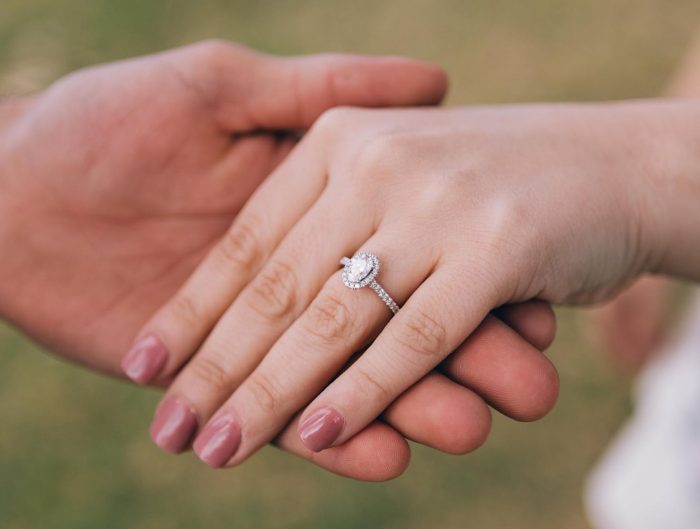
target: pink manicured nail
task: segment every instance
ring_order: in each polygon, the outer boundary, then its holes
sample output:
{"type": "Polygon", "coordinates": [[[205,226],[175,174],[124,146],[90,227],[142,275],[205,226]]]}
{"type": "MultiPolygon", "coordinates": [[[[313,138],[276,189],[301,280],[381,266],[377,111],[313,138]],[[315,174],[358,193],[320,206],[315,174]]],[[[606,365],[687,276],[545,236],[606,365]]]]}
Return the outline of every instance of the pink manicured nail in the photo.
{"type": "Polygon", "coordinates": [[[194,445],[194,449],[200,459],[208,465],[215,468],[225,465],[228,461],[236,452],[241,442],[241,429],[234,419],[229,415],[223,415],[207,425],[195,441],[194,445]]]}
{"type": "Polygon", "coordinates": [[[170,398],[165,401],[158,409],[150,428],[151,437],[155,444],[166,451],[173,453],[178,453],[185,449],[189,443],[197,425],[197,420],[194,412],[186,403],[178,399],[170,398]]]}
{"type": "Polygon", "coordinates": [[[338,437],[343,429],[344,421],[343,417],[335,410],[331,408],[324,408],[314,413],[302,422],[299,427],[299,434],[302,441],[307,447],[315,452],[318,452],[330,447],[338,437]]]}
{"type": "Polygon", "coordinates": [[[153,335],[149,335],[137,341],[122,360],[121,365],[122,369],[127,376],[134,381],[140,384],[145,384],[151,382],[159,373],[167,361],[168,353],[167,349],[161,341],[153,335]]]}

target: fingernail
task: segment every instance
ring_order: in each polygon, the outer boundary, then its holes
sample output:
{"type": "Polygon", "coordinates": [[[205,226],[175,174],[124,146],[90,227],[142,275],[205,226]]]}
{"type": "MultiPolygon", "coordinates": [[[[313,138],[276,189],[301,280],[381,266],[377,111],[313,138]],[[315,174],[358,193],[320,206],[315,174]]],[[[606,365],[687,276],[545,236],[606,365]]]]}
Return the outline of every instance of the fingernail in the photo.
{"type": "Polygon", "coordinates": [[[132,347],[121,362],[122,371],[132,380],[140,384],[145,384],[150,382],[155,378],[165,365],[168,356],[168,352],[165,346],[159,339],[152,335],[149,335],[135,342],[132,347]]]}
{"type": "Polygon", "coordinates": [[[302,441],[307,447],[315,452],[318,452],[330,447],[336,440],[340,434],[344,424],[344,419],[337,411],[331,408],[324,408],[314,413],[302,422],[299,427],[299,434],[302,441]]]}
{"type": "Polygon", "coordinates": [[[186,403],[178,399],[172,398],[166,400],[158,409],[150,428],[151,437],[155,444],[166,451],[173,453],[178,453],[185,449],[189,443],[197,425],[197,420],[194,412],[186,403]]]}
{"type": "Polygon", "coordinates": [[[231,415],[225,415],[218,418],[206,426],[205,428],[195,441],[194,445],[194,449],[199,458],[208,465],[215,468],[223,466],[235,453],[240,445],[241,437],[241,429],[231,415]]]}

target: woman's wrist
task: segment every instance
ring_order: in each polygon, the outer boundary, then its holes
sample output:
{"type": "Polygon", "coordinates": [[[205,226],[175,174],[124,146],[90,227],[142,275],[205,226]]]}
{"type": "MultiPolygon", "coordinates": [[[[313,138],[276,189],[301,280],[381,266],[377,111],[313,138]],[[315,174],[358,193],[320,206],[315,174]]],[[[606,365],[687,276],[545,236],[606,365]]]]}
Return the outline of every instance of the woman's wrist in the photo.
{"type": "Polygon", "coordinates": [[[696,244],[700,233],[700,100],[663,100],[647,104],[647,108],[641,109],[636,124],[637,130],[630,132],[637,138],[642,138],[640,144],[644,152],[637,152],[644,162],[642,179],[636,179],[634,174],[629,175],[629,187],[641,180],[640,207],[637,213],[640,230],[648,243],[647,272],[684,277],[700,281],[700,247],[696,244]]]}

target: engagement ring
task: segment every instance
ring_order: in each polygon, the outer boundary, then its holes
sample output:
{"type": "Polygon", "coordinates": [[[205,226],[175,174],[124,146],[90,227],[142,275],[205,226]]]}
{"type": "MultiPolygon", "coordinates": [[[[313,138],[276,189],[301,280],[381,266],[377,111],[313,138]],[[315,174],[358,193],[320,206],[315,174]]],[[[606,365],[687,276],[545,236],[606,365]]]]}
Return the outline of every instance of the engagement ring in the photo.
{"type": "Polygon", "coordinates": [[[375,281],[380,269],[380,262],[378,257],[371,253],[365,252],[361,252],[351,258],[345,257],[340,260],[340,264],[344,266],[342,277],[344,283],[348,288],[357,289],[368,286],[373,290],[395,315],[399,311],[400,307],[382,287],[375,281]]]}

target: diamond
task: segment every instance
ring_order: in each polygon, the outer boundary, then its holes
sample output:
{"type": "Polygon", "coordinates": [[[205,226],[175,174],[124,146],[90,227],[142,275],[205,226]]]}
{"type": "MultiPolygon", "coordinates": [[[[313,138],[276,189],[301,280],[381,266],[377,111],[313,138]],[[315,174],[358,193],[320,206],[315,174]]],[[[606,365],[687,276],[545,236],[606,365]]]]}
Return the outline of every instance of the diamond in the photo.
{"type": "Polygon", "coordinates": [[[362,288],[371,284],[379,273],[380,265],[379,259],[376,255],[366,252],[361,252],[350,258],[344,258],[340,261],[344,268],[342,276],[346,286],[353,289],[362,288]]]}
{"type": "Polygon", "coordinates": [[[372,272],[373,266],[371,259],[367,256],[361,254],[352,258],[347,268],[347,276],[349,280],[354,283],[359,283],[364,279],[372,272]]]}
{"type": "Polygon", "coordinates": [[[394,315],[401,309],[385,290],[377,283],[375,279],[378,275],[380,270],[380,262],[378,257],[374,254],[367,252],[359,252],[352,258],[344,257],[340,260],[340,264],[344,266],[342,274],[342,279],[345,286],[351,289],[359,289],[368,286],[373,290],[388,307],[394,315]]]}

